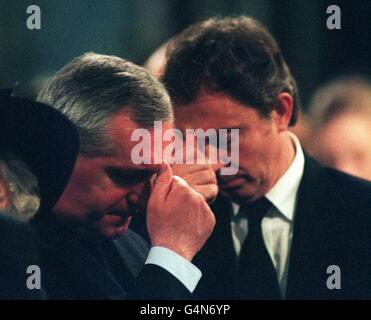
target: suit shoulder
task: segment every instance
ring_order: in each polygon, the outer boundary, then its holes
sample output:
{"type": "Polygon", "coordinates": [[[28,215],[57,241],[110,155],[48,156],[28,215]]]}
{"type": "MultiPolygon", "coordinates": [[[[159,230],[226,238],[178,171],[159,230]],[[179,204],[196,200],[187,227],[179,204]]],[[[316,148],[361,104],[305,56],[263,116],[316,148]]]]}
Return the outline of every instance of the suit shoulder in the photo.
{"type": "Polygon", "coordinates": [[[371,198],[371,182],[340,171],[335,169],[330,168],[326,168],[329,175],[336,184],[340,187],[347,188],[347,191],[351,194],[356,194],[360,196],[364,195],[368,195],[367,199],[371,198]]]}
{"type": "Polygon", "coordinates": [[[363,212],[367,212],[370,216],[371,220],[371,181],[367,181],[334,169],[330,168],[326,168],[330,182],[332,187],[339,195],[343,199],[350,204],[355,207],[359,208],[363,212]]]}
{"type": "Polygon", "coordinates": [[[30,247],[32,243],[36,242],[35,234],[34,231],[30,225],[24,221],[10,215],[8,215],[2,212],[0,216],[0,225],[1,239],[0,243],[4,243],[5,247],[13,246],[19,248],[26,247],[30,247]]]}

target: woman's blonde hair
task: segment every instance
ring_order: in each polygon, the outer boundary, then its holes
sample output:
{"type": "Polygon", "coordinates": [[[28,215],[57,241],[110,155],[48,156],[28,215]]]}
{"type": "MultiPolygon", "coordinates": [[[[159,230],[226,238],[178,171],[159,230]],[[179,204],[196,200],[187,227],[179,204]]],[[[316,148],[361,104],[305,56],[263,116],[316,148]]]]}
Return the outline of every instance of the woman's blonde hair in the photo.
{"type": "Polygon", "coordinates": [[[5,209],[11,214],[16,215],[24,220],[28,220],[34,216],[40,207],[40,194],[38,186],[38,178],[34,175],[26,164],[11,153],[0,153],[0,178],[7,184],[9,191],[9,207],[5,209]]]}

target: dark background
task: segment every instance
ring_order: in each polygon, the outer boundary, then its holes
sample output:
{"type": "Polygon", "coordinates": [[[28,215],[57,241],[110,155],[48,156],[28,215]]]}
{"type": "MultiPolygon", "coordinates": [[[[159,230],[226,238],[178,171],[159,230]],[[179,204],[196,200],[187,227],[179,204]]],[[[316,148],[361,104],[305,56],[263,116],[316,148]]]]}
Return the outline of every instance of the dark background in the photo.
{"type": "Polygon", "coordinates": [[[279,42],[286,58],[297,80],[305,107],[314,89],[324,82],[338,75],[356,72],[371,77],[371,1],[279,0],[109,0],[7,0],[0,0],[0,87],[12,87],[17,83],[16,94],[33,98],[47,78],[73,58],[87,51],[117,55],[140,64],[163,42],[193,22],[214,15],[235,15],[244,14],[253,16],[265,24],[279,42]],[[26,26],[27,17],[26,8],[33,3],[41,8],[41,30],[28,30],[26,26]],[[338,5],[341,10],[341,30],[328,30],[326,26],[327,17],[326,8],[332,4],[338,5]]]}

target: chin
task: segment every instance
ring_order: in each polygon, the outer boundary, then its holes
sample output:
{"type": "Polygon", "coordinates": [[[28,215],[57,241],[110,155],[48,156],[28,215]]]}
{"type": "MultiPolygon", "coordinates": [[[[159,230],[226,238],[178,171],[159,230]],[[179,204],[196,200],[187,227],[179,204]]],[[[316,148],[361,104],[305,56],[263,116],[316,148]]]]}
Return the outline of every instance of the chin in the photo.
{"type": "Polygon", "coordinates": [[[119,216],[112,215],[109,215],[105,216],[94,225],[94,231],[99,234],[106,237],[114,239],[119,237],[123,235],[128,229],[129,225],[131,221],[131,217],[123,218],[119,216]]]}
{"type": "Polygon", "coordinates": [[[221,193],[229,198],[233,201],[239,204],[242,204],[246,202],[246,201],[255,200],[260,197],[260,196],[255,188],[247,187],[249,186],[245,186],[241,188],[236,190],[221,190],[221,193]]]}
{"type": "Polygon", "coordinates": [[[116,239],[120,237],[125,234],[128,228],[126,227],[125,229],[121,228],[118,228],[114,227],[108,230],[103,231],[103,233],[100,233],[104,236],[112,239],[116,239]]]}

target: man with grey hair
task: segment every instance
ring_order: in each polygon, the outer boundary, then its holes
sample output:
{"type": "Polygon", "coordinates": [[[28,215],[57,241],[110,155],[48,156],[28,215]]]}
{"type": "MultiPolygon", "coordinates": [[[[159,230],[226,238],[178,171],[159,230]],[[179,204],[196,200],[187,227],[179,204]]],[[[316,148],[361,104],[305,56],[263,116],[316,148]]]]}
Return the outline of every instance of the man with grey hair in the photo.
{"type": "Polygon", "coordinates": [[[39,94],[38,100],[52,105],[67,116],[76,125],[80,138],[80,150],[74,171],[66,189],[54,209],[55,221],[42,222],[37,225],[46,248],[43,253],[46,284],[49,295],[53,298],[82,299],[141,298],[169,299],[186,298],[194,289],[202,274],[190,261],[203,245],[213,229],[214,217],[203,197],[187,185],[185,181],[172,175],[169,164],[133,164],[130,155],[135,142],[130,139],[132,131],[139,128],[148,129],[154,141],[153,121],[162,121],[164,130],[172,128],[173,115],[169,98],[163,86],[141,67],[117,57],[88,53],[76,58],[56,73],[39,94]],[[132,216],[145,210],[147,214],[147,224],[152,247],[149,252],[143,239],[128,229],[132,216]],[[122,237],[114,243],[111,238],[122,237]]]}

